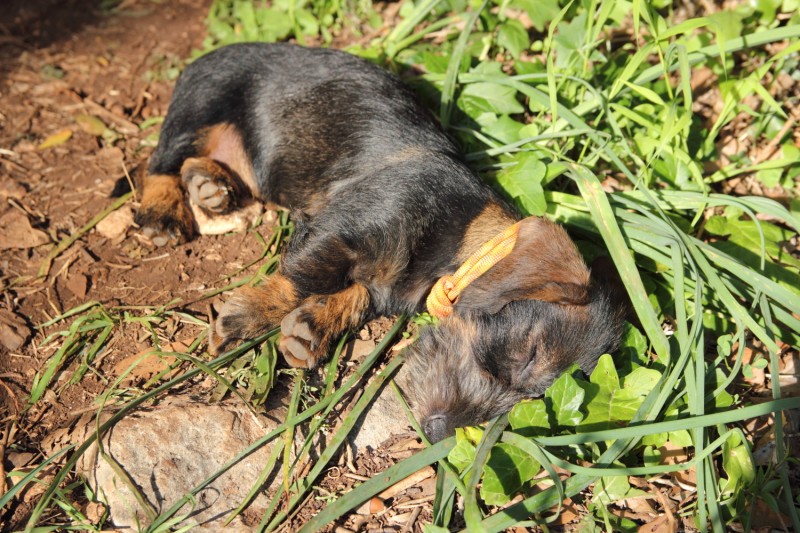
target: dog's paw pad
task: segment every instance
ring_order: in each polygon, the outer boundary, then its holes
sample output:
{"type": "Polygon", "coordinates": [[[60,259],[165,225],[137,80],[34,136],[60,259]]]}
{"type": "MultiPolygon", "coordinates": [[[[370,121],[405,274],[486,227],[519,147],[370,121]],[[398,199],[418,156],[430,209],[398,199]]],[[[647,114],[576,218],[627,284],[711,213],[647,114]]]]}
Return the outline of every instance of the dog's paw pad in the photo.
{"type": "Polygon", "coordinates": [[[213,214],[223,214],[234,208],[236,203],[234,191],[226,179],[215,176],[208,170],[199,165],[190,165],[183,169],[183,179],[192,203],[213,214]]]}
{"type": "Polygon", "coordinates": [[[314,368],[319,360],[325,355],[328,346],[323,341],[323,335],[316,331],[313,325],[313,314],[310,308],[317,307],[317,304],[303,304],[284,317],[281,323],[281,340],[279,344],[279,349],[291,366],[305,368],[314,368]]]}
{"type": "Polygon", "coordinates": [[[135,221],[141,228],[141,234],[151,241],[155,246],[159,247],[170,245],[174,246],[185,242],[192,236],[193,232],[191,221],[186,219],[187,217],[180,218],[171,214],[167,215],[160,215],[154,212],[146,211],[140,211],[136,216],[135,221]]]}
{"type": "Polygon", "coordinates": [[[283,355],[287,363],[294,368],[313,368],[316,360],[307,344],[301,340],[294,337],[282,337],[279,345],[279,349],[283,355]]]}

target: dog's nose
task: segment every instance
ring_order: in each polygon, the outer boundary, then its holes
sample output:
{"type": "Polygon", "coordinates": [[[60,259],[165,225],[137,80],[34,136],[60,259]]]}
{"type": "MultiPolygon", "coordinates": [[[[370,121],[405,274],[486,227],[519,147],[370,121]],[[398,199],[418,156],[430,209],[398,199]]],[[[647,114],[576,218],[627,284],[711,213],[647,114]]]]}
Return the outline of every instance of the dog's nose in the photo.
{"type": "Polygon", "coordinates": [[[422,424],[425,434],[432,443],[438,442],[449,436],[453,431],[448,427],[447,418],[445,415],[434,415],[424,420],[422,424]]]}

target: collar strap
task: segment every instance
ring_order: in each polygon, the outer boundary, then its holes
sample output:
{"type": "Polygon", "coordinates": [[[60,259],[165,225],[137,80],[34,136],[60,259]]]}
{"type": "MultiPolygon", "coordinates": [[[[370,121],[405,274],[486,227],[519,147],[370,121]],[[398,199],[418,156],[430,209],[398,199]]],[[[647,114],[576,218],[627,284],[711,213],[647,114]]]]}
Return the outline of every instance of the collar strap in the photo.
{"type": "Polygon", "coordinates": [[[457,301],[461,293],[467,286],[494,266],[501,260],[510,254],[516,242],[521,221],[509,227],[493,238],[486,242],[463,263],[454,274],[442,276],[434,285],[426,301],[427,310],[433,316],[440,319],[446,318],[452,314],[454,305],[457,301]]]}

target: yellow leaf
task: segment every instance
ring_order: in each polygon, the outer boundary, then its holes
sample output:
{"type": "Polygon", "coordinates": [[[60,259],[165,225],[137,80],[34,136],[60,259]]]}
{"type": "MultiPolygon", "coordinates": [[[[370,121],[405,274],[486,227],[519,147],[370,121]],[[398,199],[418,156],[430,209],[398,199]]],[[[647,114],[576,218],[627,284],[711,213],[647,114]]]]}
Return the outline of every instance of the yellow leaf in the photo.
{"type": "Polygon", "coordinates": [[[75,117],[75,120],[82,131],[94,136],[102,136],[106,129],[106,125],[102,120],[95,116],[82,114],[75,117]]]}
{"type": "Polygon", "coordinates": [[[42,142],[37,148],[41,150],[49,148],[63,144],[71,138],[73,134],[73,130],[66,128],[55,133],[51,135],[42,142]]]}

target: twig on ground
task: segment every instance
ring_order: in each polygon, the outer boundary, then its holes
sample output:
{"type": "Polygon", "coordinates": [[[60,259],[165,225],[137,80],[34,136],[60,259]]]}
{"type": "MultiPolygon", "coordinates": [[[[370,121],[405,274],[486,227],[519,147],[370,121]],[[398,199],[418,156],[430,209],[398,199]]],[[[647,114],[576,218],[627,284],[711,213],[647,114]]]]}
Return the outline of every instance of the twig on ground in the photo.
{"type": "Polygon", "coordinates": [[[41,278],[48,275],[54,259],[62,253],[112,212],[118,209],[128,201],[132,195],[132,191],[121,196],[105,209],[96,215],[85,225],[76,232],[59,242],[47,256],[40,267],[37,277],[41,278]]]}

